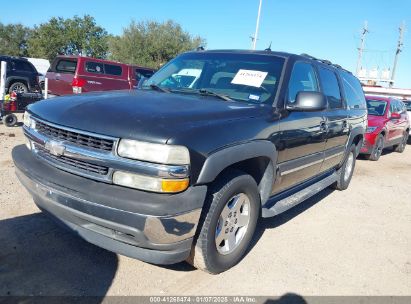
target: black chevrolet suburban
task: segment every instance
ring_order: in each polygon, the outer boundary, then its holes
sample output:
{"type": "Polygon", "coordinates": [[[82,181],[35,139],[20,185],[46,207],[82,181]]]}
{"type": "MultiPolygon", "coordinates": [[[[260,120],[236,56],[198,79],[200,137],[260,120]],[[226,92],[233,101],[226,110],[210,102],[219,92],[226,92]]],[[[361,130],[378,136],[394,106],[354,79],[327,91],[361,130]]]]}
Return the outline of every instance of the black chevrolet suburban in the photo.
{"type": "Polygon", "coordinates": [[[42,101],[30,106],[24,116],[24,131],[28,144],[15,147],[12,153],[18,178],[31,194],[39,208],[67,226],[89,242],[118,253],[155,264],[170,264],[186,260],[196,267],[211,273],[226,271],[240,261],[249,246],[259,218],[276,216],[329,186],[342,191],[349,185],[366,128],[366,104],[362,88],[356,77],[339,66],[310,56],[268,51],[248,51],[230,50],[208,51],[201,50],[182,54],[167,64],[151,77],[140,83],[138,90],[83,94],[42,101]]]}

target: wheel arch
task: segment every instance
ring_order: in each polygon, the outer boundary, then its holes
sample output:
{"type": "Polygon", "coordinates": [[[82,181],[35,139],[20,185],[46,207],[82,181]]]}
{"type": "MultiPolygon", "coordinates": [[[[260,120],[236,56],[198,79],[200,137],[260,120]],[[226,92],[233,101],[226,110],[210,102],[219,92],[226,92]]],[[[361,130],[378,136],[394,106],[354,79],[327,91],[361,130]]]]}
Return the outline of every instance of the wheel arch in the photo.
{"type": "Polygon", "coordinates": [[[7,78],[5,88],[6,86],[7,90],[9,89],[11,85],[17,82],[22,82],[26,85],[29,90],[30,88],[30,82],[28,78],[17,76],[12,76],[7,78]]]}
{"type": "Polygon", "coordinates": [[[197,184],[207,184],[213,182],[219,176],[232,169],[240,170],[252,176],[257,183],[262,204],[264,204],[271,194],[273,184],[275,177],[277,158],[278,153],[275,145],[271,142],[262,140],[258,140],[225,148],[217,151],[209,156],[206,160],[197,180],[197,184]]]}

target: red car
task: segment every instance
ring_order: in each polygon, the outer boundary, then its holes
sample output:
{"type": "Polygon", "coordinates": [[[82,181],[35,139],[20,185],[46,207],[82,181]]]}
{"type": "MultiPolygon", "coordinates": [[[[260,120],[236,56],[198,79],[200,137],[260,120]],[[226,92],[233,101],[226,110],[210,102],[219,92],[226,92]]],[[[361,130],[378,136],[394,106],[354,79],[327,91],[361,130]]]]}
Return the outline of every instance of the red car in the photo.
{"type": "Polygon", "coordinates": [[[401,101],[393,98],[387,97],[366,96],[368,112],[368,126],[363,145],[360,152],[362,154],[368,159],[375,161],[379,159],[384,148],[391,146],[393,146],[395,151],[402,153],[406,147],[410,128],[410,121],[407,114],[407,110],[405,104],[401,101]]]}
{"type": "Polygon", "coordinates": [[[93,58],[78,56],[57,56],[51,65],[46,75],[49,80],[48,88],[48,92],[53,95],[60,95],[77,94],[86,92],[131,89],[136,87],[138,82],[143,76],[147,78],[154,73],[153,69],[93,58]]]}

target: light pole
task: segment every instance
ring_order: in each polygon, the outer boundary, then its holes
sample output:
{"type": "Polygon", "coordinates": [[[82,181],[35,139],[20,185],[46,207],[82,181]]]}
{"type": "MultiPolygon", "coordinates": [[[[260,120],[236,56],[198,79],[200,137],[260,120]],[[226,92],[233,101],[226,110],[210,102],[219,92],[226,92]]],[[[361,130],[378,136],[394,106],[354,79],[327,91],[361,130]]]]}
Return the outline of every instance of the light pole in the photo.
{"type": "Polygon", "coordinates": [[[259,26],[260,18],[262,4],[262,0],[260,0],[259,4],[258,15],[257,14],[256,28],[255,33],[253,39],[253,50],[257,49],[256,48],[256,42],[257,42],[259,26]]]}

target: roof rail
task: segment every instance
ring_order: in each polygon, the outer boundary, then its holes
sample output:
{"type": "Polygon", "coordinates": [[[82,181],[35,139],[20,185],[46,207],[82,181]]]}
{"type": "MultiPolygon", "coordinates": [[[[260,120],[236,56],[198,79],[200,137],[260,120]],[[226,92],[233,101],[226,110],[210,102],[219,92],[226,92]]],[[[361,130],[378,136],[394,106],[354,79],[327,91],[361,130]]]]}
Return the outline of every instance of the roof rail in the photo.
{"type": "Polygon", "coordinates": [[[334,67],[338,69],[344,70],[345,71],[351,74],[352,74],[351,72],[345,69],[341,66],[337,64],[333,64],[331,61],[322,59],[319,59],[310,55],[304,53],[299,56],[305,57],[309,59],[317,61],[334,67]]]}

